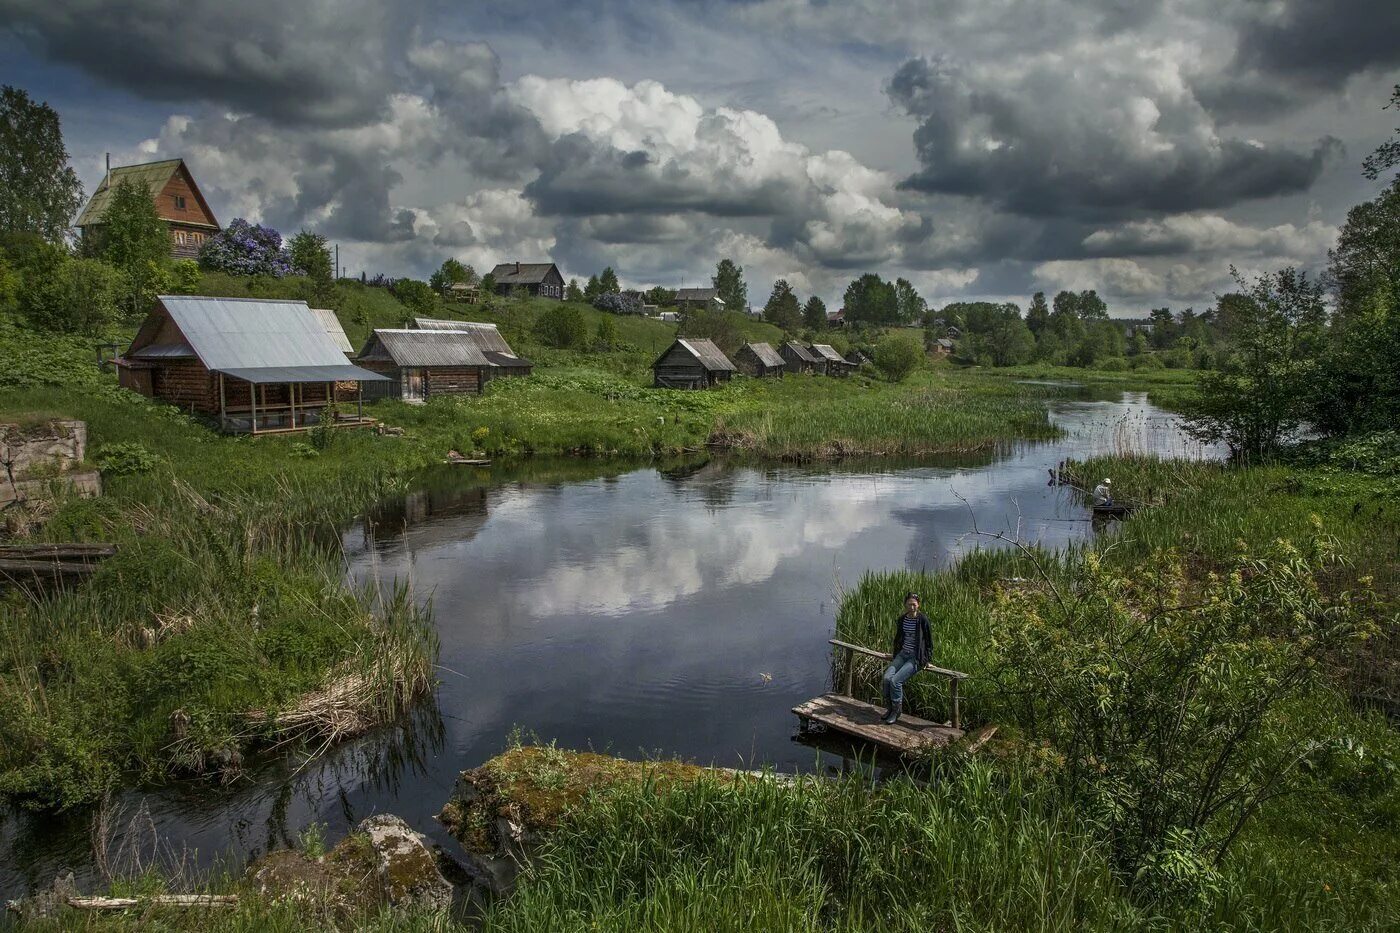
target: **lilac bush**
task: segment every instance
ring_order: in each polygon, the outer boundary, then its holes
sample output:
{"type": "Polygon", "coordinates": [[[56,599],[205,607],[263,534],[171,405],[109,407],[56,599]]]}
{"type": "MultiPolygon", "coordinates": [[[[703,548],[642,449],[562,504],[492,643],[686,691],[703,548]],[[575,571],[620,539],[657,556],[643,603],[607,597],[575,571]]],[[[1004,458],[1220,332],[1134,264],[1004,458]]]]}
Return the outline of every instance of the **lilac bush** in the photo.
{"type": "Polygon", "coordinates": [[[237,275],[269,275],[277,277],[293,274],[291,259],[283,244],[281,235],[274,229],[238,218],[230,222],[223,230],[206,240],[199,253],[198,259],[201,268],[237,275]]]}
{"type": "Polygon", "coordinates": [[[615,314],[644,314],[644,309],[641,297],[633,293],[605,292],[593,299],[592,303],[595,308],[615,314]]]}

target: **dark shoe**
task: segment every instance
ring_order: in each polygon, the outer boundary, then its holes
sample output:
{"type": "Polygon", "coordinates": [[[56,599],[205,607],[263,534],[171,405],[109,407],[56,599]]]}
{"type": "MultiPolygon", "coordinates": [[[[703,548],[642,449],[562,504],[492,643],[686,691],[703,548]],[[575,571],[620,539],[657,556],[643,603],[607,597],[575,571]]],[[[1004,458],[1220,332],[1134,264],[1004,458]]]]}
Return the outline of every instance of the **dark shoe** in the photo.
{"type": "Polygon", "coordinates": [[[886,724],[895,724],[901,714],[901,704],[893,704],[882,718],[881,721],[886,724]]]}

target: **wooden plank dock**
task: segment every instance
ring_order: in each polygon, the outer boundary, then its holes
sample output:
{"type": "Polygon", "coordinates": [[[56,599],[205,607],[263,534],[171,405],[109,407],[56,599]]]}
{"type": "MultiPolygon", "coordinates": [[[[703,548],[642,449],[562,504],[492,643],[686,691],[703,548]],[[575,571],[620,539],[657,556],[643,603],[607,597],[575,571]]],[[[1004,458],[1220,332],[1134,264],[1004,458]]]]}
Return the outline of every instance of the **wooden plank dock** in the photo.
{"type": "Polygon", "coordinates": [[[886,661],[890,660],[890,654],[831,638],[829,643],[844,653],[844,674],[841,692],[828,693],[793,707],[791,711],[799,717],[801,732],[807,732],[814,723],[870,743],[881,749],[898,754],[908,754],[922,749],[945,747],[963,737],[958,685],[968,674],[928,664],[922,669],[948,679],[952,720],[947,723],[937,723],[904,713],[894,725],[880,722],[885,710],[853,697],[854,657],[858,654],[886,661]]]}

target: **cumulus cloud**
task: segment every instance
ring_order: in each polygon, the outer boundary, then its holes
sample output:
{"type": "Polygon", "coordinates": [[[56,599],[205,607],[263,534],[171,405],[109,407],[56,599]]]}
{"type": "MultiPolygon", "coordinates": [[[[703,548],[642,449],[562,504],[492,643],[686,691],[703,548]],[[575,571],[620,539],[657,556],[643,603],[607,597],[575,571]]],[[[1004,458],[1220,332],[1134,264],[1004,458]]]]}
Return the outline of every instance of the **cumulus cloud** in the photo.
{"type": "Polygon", "coordinates": [[[1194,95],[1182,65],[1192,56],[1190,48],[1165,45],[1147,50],[1131,40],[1085,41],[1062,49],[1026,55],[1019,62],[960,63],[952,59],[912,59],[899,68],[888,86],[892,100],[920,122],[913,137],[921,168],[903,183],[914,190],[979,197],[1016,213],[1037,216],[1113,217],[1225,207],[1244,201],[1305,191],[1317,178],[1338,143],[1326,138],[1307,151],[1226,135],[1194,95]]]}
{"type": "Polygon", "coordinates": [[[1083,240],[1083,245],[1090,254],[1121,256],[1141,256],[1191,253],[1283,255],[1312,260],[1324,255],[1335,242],[1339,230],[1333,225],[1314,220],[1300,226],[1289,223],[1264,228],[1238,223],[1217,214],[1184,214],[1146,221],[1134,221],[1116,227],[1097,229],[1083,240]]]}
{"type": "Polygon", "coordinates": [[[1234,69],[1240,72],[1253,72],[1320,89],[1337,89],[1351,76],[1368,70],[1400,66],[1400,3],[1371,0],[1285,0],[1273,3],[1248,5],[1243,11],[1234,69]]]}

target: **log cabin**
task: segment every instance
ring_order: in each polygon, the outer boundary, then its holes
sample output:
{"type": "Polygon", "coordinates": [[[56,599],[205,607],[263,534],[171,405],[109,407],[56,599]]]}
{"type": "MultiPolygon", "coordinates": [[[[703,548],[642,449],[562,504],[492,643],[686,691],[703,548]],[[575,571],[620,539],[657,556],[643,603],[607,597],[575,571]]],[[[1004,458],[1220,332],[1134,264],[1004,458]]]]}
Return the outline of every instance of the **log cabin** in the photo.
{"type": "Polygon", "coordinates": [[[702,389],[728,382],[736,370],[734,365],[711,340],[700,338],[679,338],[653,363],[654,386],[659,388],[702,389]]]}
{"type": "Polygon", "coordinates": [[[518,289],[522,289],[531,296],[555,299],[563,299],[565,283],[556,265],[552,263],[524,263],[515,261],[497,264],[491,272],[495,293],[509,297],[518,289]]]}
{"type": "Polygon", "coordinates": [[[848,361],[830,345],[821,344],[812,344],[809,348],[809,353],[823,362],[825,374],[835,377],[846,377],[857,367],[848,361]]]}
{"type": "Polygon", "coordinates": [[[683,312],[690,309],[721,310],[725,308],[725,303],[719,297],[717,288],[681,288],[676,291],[675,305],[678,311],[683,312]]]}
{"type": "Polygon", "coordinates": [[[779,349],[780,354],[784,361],[786,371],[792,373],[825,374],[825,363],[811,353],[803,346],[795,341],[786,341],[779,349]]]}
{"type": "Polygon", "coordinates": [[[101,237],[105,212],[110,204],[113,191],[123,181],[146,187],[150,192],[159,216],[169,229],[172,259],[194,259],[206,239],[221,230],[217,220],[189,170],[181,158],[156,162],[110,168],[76,221],[85,245],[90,247],[101,237]]]}
{"type": "Polygon", "coordinates": [[[782,356],[767,343],[747,343],[735,353],[734,362],[738,369],[748,375],[755,377],[782,377],[785,365],[782,356]]]}
{"type": "Polygon", "coordinates": [[[356,358],[357,365],[388,377],[389,382],[369,384],[365,396],[372,399],[391,398],[415,402],[443,395],[480,394],[494,365],[484,355],[470,334],[456,330],[375,329],[356,358]]]}
{"type": "Polygon", "coordinates": [[[420,330],[446,330],[459,331],[469,335],[493,367],[486,375],[487,380],[498,377],[522,377],[531,375],[533,365],[531,361],[516,354],[494,323],[460,321],[426,318],[415,318],[412,323],[413,327],[420,330]]]}
{"type": "Polygon", "coordinates": [[[141,326],[127,351],[115,360],[121,386],[215,419],[224,432],[253,434],[299,431],[320,423],[333,402],[354,402],[355,415],[333,414],[337,426],[372,425],[359,407],[363,383],[386,381],[386,377],[351,364],[322,321],[302,301],[163,295],[141,326]]]}

